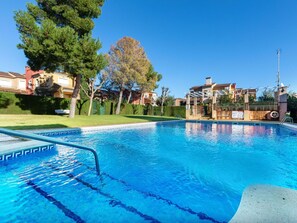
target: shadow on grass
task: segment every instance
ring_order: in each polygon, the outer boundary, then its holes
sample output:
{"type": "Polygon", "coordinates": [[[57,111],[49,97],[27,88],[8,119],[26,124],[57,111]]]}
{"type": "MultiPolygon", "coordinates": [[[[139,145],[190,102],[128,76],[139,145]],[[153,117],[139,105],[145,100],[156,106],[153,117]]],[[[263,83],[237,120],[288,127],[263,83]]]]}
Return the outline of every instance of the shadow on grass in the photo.
{"type": "Polygon", "coordinates": [[[5,128],[13,130],[26,130],[43,129],[60,128],[68,128],[68,126],[59,124],[48,124],[43,125],[27,125],[11,126],[6,126],[1,128],[5,128]]]}
{"type": "Polygon", "coordinates": [[[124,117],[136,119],[142,119],[150,122],[159,121],[165,121],[180,120],[179,118],[171,117],[154,116],[149,116],[135,115],[125,115],[124,117]]]}

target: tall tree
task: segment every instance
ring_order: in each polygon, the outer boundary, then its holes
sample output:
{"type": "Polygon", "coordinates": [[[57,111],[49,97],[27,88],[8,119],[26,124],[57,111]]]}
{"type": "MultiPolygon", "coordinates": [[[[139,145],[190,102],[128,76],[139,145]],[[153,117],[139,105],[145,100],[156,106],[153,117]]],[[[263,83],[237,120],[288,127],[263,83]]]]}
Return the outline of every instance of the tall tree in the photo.
{"type": "Polygon", "coordinates": [[[148,71],[150,63],[147,57],[143,48],[138,41],[130,37],[124,37],[118,41],[116,45],[112,46],[109,52],[109,64],[107,70],[113,83],[119,90],[119,97],[117,106],[116,110],[116,114],[120,114],[120,109],[123,97],[123,93],[125,89],[131,89],[134,87],[134,83],[142,82],[142,79],[144,79],[146,74],[148,71]]]}
{"type": "Polygon", "coordinates": [[[150,64],[149,70],[148,70],[147,74],[146,74],[144,79],[139,84],[138,83],[141,94],[140,102],[141,100],[142,102],[144,92],[149,92],[154,90],[159,87],[158,86],[157,82],[158,82],[162,79],[162,75],[155,71],[152,65],[150,64]]]}
{"type": "Polygon", "coordinates": [[[274,89],[265,88],[264,91],[263,91],[261,96],[259,96],[258,100],[261,101],[269,102],[267,101],[273,102],[275,100],[274,95],[274,89]]]}
{"type": "Polygon", "coordinates": [[[91,37],[94,26],[93,18],[99,18],[104,0],[69,0],[67,1],[53,0],[46,1],[42,0],[36,0],[37,5],[27,3],[27,11],[18,11],[15,15],[18,31],[20,32],[22,43],[18,45],[18,48],[23,49],[25,54],[28,59],[28,65],[34,70],[44,69],[50,73],[58,69],[68,73],[74,77],[75,81],[75,85],[71,101],[70,110],[70,117],[74,118],[77,98],[80,90],[82,76],[93,77],[102,69],[103,63],[102,64],[103,57],[96,52],[101,48],[100,40],[96,40],[91,37]]]}

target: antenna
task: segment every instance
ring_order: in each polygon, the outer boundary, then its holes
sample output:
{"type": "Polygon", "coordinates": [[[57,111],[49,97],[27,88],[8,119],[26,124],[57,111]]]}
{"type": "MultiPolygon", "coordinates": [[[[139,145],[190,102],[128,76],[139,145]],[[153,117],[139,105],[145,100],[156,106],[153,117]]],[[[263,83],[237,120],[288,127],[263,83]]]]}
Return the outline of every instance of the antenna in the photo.
{"type": "Polygon", "coordinates": [[[278,62],[277,67],[277,89],[279,89],[280,85],[280,58],[281,50],[279,49],[277,49],[277,58],[278,62]]]}

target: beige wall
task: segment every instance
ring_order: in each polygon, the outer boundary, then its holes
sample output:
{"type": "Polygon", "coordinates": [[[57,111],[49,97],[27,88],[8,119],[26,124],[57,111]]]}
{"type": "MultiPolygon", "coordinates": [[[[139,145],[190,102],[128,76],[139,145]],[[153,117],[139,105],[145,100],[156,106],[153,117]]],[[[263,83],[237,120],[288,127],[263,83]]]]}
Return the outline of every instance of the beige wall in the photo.
{"type": "Polygon", "coordinates": [[[50,79],[49,85],[53,85],[55,83],[60,85],[64,87],[70,88],[74,88],[74,83],[73,78],[66,74],[56,73],[44,73],[45,77],[50,79]]]}
{"type": "Polygon", "coordinates": [[[58,73],[49,73],[43,72],[45,73],[41,73],[38,77],[34,79],[34,83],[36,87],[37,87],[41,86],[46,88],[50,88],[55,84],[62,86],[61,91],[58,91],[54,93],[54,97],[65,98],[69,98],[73,95],[72,94],[74,87],[74,82],[72,77],[66,74],[58,73]]]}
{"type": "Polygon", "coordinates": [[[0,77],[0,87],[3,88],[18,90],[26,90],[26,80],[24,79],[19,78],[11,79],[10,78],[0,77]]]}
{"type": "Polygon", "coordinates": [[[53,75],[52,73],[54,83],[56,83],[64,87],[72,88],[74,87],[73,80],[73,79],[66,74],[54,73],[53,75]]]}
{"type": "Polygon", "coordinates": [[[250,111],[250,120],[266,120],[267,118],[267,114],[268,114],[272,111],[250,111]]]}
{"type": "MultiPolygon", "coordinates": [[[[269,112],[271,111],[249,111],[249,120],[267,120],[267,114],[271,113],[269,112]]],[[[220,120],[235,120],[237,119],[232,119],[232,111],[217,111],[217,119],[220,120]]],[[[242,120],[244,119],[240,119],[238,120],[242,120]]]]}

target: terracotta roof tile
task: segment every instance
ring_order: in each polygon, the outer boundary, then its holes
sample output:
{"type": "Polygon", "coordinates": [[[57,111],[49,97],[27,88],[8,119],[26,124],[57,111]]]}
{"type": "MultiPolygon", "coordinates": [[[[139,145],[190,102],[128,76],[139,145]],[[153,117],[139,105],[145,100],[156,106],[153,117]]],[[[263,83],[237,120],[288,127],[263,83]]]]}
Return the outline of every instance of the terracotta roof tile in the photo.
{"type": "Polygon", "coordinates": [[[25,75],[15,72],[8,71],[10,72],[7,72],[13,75],[18,78],[24,78],[25,80],[25,75]]]}
{"type": "Polygon", "coordinates": [[[0,71],[0,77],[4,77],[12,79],[17,78],[19,78],[26,79],[25,75],[20,74],[15,72],[6,72],[0,71]]]}

